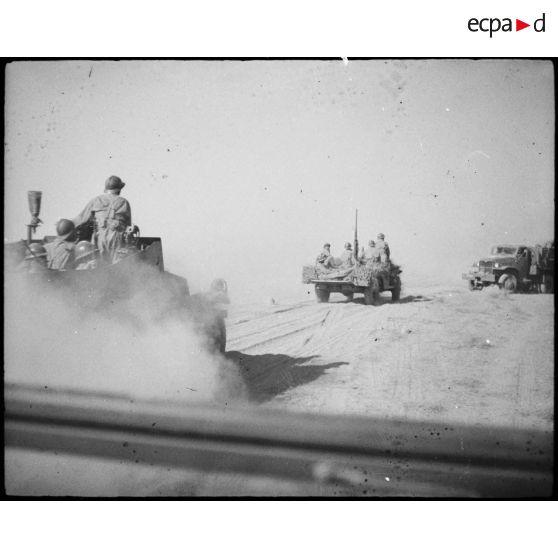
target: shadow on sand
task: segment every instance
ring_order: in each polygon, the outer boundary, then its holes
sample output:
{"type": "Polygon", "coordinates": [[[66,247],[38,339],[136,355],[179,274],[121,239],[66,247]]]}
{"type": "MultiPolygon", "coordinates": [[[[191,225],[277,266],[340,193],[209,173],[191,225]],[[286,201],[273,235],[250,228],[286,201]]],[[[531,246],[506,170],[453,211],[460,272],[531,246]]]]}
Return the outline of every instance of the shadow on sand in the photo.
{"type": "Polygon", "coordinates": [[[293,357],[282,354],[273,354],[251,355],[236,351],[229,351],[226,358],[237,365],[245,382],[250,400],[258,403],[262,403],[291,388],[314,381],[329,369],[338,367],[349,363],[343,361],[309,365],[305,363],[316,357],[293,357]]]}
{"type": "MultiPolygon", "coordinates": [[[[420,295],[409,295],[404,297],[401,297],[399,301],[392,303],[395,304],[402,304],[418,302],[425,302],[433,300],[433,298],[420,295]]],[[[392,304],[391,295],[390,293],[386,293],[380,295],[376,306],[381,306],[385,304],[392,304]]],[[[355,297],[352,303],[364,305],[364,297],[355,297]]],[[[342,303],[345,301],[340,301],[338,302],[342,303]]]]}
{"type": "Polygon", "coordinates": [[[424,302],[431,301],[434,299],[433,298],[420,295],[410,295],[400,298],[400,299],[398,303],[401,304],[417,302],[424,302]]]}

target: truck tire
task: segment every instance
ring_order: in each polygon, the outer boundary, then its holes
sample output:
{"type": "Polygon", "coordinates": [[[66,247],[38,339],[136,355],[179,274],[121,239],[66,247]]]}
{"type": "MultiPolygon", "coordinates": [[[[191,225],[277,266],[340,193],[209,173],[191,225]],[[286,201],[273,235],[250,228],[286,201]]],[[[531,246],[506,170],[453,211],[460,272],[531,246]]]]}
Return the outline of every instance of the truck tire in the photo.
{"type": "Polygon", "coordinates": [[[543,277],[543,281],[540,286],[541,293],[550,294],[554,293],[553,292],[553,276],[551,275],[546,275],[543,277]]]}
{"type": "Polygon", "coordinates": [[[318,304],[319,303],[325,303],[329,301],[330,293],[327,287],[321,287],[320,285],[316,285],[315,287],[315,291],[318,304]]]}
{"type": "Polygon", "coordinates": [[[401,280],[398,275],[394,281],[394,286],[391,291],[392,295],[392,302],[395,302],[400,300],[401,288],[401,280]]]}
{"type": "Polygon", "coordinates": [[[503,274],[500,278],[499,283],[499,287],[507,292],[511,293],[515,293],[518,288],[518,284],[517,277],[511,273],[509,274],[503,274]]]}
{"type": "Polygon", "coordinates": [[[370,286],[365,288],[363,292],[365,305],[372,305],[376,306],[379,301],[379,292],[377,286],[370,286]]]}

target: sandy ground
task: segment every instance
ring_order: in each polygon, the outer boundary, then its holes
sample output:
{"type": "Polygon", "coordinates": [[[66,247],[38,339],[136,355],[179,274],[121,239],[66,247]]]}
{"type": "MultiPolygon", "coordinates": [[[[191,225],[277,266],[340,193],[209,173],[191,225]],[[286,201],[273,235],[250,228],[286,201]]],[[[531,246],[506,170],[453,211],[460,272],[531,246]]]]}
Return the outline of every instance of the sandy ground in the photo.
{"type": "Polygon", "coordinates": [[[473,425],[497,425],[553,430],[554,297],[550,295],[520,294],[508,295],[493,287],[477,293],[462,289],[427,288],[403,291],[400,303],[391,303],[391,293],[384,293],[378,307],[364,306],[361,296],[348,303],[342,295],[332,295],[329,303],[319,304],[311,300],[289,304],[270,304],[263,309],[232,308],[228,325],[228,355],[241,369],[251,401],[263,407],[278,408],[301,412],[346,414],[465,423],[473,425]]]}
{"type": "MultiPolygon", "coordinates": [[[[380,306],[364,306],[360,297],[348,303],[342,295],[332,295],[329,303],[319,304],[303,295],[298,302],[232,304],[228,324],[228,362],[239,367],[248,400],[260,409],[282,409],[297,412],[424,420],[430,422],[522,428],[551,432],[553,428],[554,297],[550,295],[507,295],[495,289],[472,293],[465,288],[429,288],[403,291],[400,303],[391,303],[391,294],[383,293],[380,306]]],[[[247,474],[227,473],[168,467],[148,462],[136,463],[54,452],[50,454],[17,448],[6,454],[7,486],[10,494],[104,496],[334,496],[339,495],[408,496],[454,495],[453,488],[428,484],[425,494],[408,463],[387,461],[386,467],[396,475],[390,484],[381,467],[343,489],[330,482],[300,482],[257,475],[253,470],[247,474]]],[[[464,495],[475,497],[475,491],[464,495]]]]}

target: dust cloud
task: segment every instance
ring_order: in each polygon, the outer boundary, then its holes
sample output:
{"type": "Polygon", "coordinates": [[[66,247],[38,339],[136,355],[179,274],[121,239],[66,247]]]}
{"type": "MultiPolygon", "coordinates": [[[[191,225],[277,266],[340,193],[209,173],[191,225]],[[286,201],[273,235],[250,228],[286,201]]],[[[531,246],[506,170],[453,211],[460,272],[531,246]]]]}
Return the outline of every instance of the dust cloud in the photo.
{"type": "Polygon", "coordinates": [[[162,286],[160,273],[147,269],[140,269],[131,280],[124,283],[125,293],[110,289],[110,281],[119,282],[118,278],[95,279],[94,284],[77,278],[80,282],[47,280],[40,275],[5,272],[5,382],[29,385],[47,390],[76,390],[121,396],[133,399],[154,399],[178,402],[224,402],[243,399],[244,387],[236,367],[209,346],[200,329],[202,315],[178,305],[174,294],[162,286]]]}

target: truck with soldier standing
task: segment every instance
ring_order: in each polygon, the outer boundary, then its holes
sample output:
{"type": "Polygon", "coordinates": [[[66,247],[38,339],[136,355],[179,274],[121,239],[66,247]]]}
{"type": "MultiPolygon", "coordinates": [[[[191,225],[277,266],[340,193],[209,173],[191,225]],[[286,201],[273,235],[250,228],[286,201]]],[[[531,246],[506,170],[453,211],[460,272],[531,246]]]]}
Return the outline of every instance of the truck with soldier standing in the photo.
{"type": "Polygon", "coordinates": [[[140,295],[157,310],[156,318],[163,321],[172,317],[190,322],[210,348],[225,352],[227,306],[229,302],[226,282],[222,279],[215,279],[206,293],[191,294],[186,279],[165,270],[161,238],[140,236],[139,228],[135,226],[123,230],[117,244],[108,247],[106,251],[111,257],[101,257],[95,234],[98,230],[98,212],[75,228],[71,220],[63,219],[57,223],[57,236],[46,236],[42,238],[32,238],[41,222],[39,218],[42,191],[31,191],[27,194],[32,218],[28,228],[27,240],[4,244],[5,268],[10,273],[25,273],[28,286],[46,293],[51,290],[61,292],[67,303],[91,312],[111,312],[115,301],[133,301],[140,295]],[[63,265],[52,265],[56,258],[52,246],[61,248],[69,253],[63,265]]]}
{"type": "Polygon", "coordinates": [[[348,250],[353,250],[349,243],[345,243],[344,257],[340,259],[334,258],[330,252],[330,246],[327,242],[314,265],[303,266],[303,284],[313,284],[318,304],[329,302],[330,294],[336,292],[343,294],[349,300],[353,300],[355,293],[363,294],[365,305],[378,305],[380,292],[391,291],[392,301],[399,301],[401,291],[400,266],[394,264],[389,256],[389,249],[382,233],[378,234],[378,247],[372,240],[367,248],[358,256],[358,210],[355,219],[355,229],[354,250],[351,257],[347,256],[348,250]]]}

